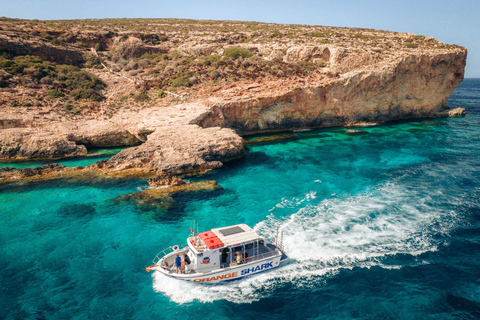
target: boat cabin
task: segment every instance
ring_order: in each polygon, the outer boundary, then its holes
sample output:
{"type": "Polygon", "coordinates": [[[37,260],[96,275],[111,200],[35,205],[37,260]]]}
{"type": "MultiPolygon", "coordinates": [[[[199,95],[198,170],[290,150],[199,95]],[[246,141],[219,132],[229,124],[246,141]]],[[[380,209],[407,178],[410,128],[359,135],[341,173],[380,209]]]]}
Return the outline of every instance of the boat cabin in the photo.
{"type": "Polygon", "coordinates": [[[265,245],[265,239],[257,234],[252,228],[245,224],[240,224],[223,228],[217,228],[210,231],[200,233],[187,239],[187,243],[189,248],[188,253],[191,263],[189,267],[190,271],[202,272],[206,272],[210,270],[228,267],[238,265],[238,262],[242,263],[246,263],[251,259],[273,250],[265,245]],[[237,253],[241,255],[239,259],[237,253]]]}

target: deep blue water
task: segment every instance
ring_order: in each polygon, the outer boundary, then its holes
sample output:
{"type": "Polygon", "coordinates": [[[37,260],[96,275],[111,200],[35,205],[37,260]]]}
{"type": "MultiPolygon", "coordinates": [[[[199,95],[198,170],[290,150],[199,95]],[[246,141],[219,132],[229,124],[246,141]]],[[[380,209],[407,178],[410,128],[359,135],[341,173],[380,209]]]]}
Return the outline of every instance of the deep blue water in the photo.
{"type": "MultiPolygon", "coordinates": [[[[196,318],[227,319],[480,319],[480,79],[466,79],[448,100],[451,107],[466,107],[468,116],[461,118],[400,122],[360,128],[361,134],[348,134],[349,129],[334,128],[281,135],[277,141],[263,142],[261,136],[251,137],[250,152],[245,158],[231,163],[200,179],[215,179],[224,189],[220,191],[174,196],[174,202],[168,210],[113,200],[117,196],[146,189],[146,180],[127,179],[91,180],[58,180],[30,184],[20,183],[0,187],[0,319],[138,319],[196,318]],[[201,230],[245,222],[270,238],[278,225],[285,230],[285,247],[292,260],[287,266],[225,285],[213,286],[186,283],[145,272],[145,268],[162,248],[184,242],[195,219],[201,230]]],[[[89,159],[74,159],[73,165],[90,164],[89,159]]]]}

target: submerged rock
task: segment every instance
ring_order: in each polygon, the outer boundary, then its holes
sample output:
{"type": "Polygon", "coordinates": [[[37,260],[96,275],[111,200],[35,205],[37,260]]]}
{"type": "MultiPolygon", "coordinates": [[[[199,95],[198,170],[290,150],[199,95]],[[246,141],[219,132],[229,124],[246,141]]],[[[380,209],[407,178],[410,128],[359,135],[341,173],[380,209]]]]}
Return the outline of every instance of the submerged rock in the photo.
{"type": "Polygon", "coordinates": [[[290,140],[300,136],[297,134],[282,134],[280,135],[275,135],[264,137],[262,137],[250,140],[247,140],[244,142],[251,145],[256,144],[270,143],[278,141],[290,140]]]}
{"type": "Polygon", "coordinates": [[[359,130],[347,130],[345,133],[349,135],[357,135],[368,134],[368,132],[367,131],[359,130]]]}
{"type": "Polygon", "coordinates": [[[222,189],[222,187],[213,180],[209,181],[204,181],[181,184],[181,185],[161,187],[152,187],[142,191],[119,196],[113,199],[114,201],[131,202],[136,206],[151,208],[158,208],[162,210],[166,210],[172,206],[175,202],[175,201],[172,195],[177,194],[184,193],[212,191],[222,189]]]}
{"type": "Polygon", "coordinates": [[[167,175],[168,176],[158,176],[154,178],[148,180],[148,184],[152,187],[171,186],[177,186],[186,184],[186,182],[182,179],[180,177],[167,175]]]}

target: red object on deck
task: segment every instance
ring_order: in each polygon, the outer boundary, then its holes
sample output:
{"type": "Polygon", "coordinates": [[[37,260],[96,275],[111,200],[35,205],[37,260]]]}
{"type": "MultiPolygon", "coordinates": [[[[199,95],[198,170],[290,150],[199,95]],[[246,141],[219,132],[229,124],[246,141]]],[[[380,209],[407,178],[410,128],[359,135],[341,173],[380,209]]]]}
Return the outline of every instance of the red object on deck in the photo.
{"type": "Polygon", "coordinates": [[[211,231],[206,231],[208,232],[203,232],[199,234],[198,235],[203,242],[204,242],[208,249],[212,249],[216,248],[223,247],[223,244],[221,240],[211,231]]]}

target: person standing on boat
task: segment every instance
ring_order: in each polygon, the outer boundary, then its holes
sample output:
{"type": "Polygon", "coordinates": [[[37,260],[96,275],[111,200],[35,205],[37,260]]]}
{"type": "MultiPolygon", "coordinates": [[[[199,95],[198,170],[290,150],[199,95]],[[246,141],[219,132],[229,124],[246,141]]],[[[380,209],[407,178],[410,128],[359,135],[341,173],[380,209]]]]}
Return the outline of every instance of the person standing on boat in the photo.
{"type": "Polygon", "coordinates": [[[184,272],[189,270],[186,269],[188,269],[188,265],[190,265],[191,261],[186,252],[185,254],[184,252],[183,256],[182,269],[182,273],[186,273],[184,272]]]}
{"type": "Polygon", "coordinates": [[[191,262],[190,258],[188,257],[187,253],[184,253],[184,260],[186,265],[189,265],[191,262]]]}
{"type": "Polygon", "coordinates": [[[181,268],[181,259],[178,253],[177,252],[175,259],[174,258],[175,263],[176,273],[179,273],[181,268]]]}

